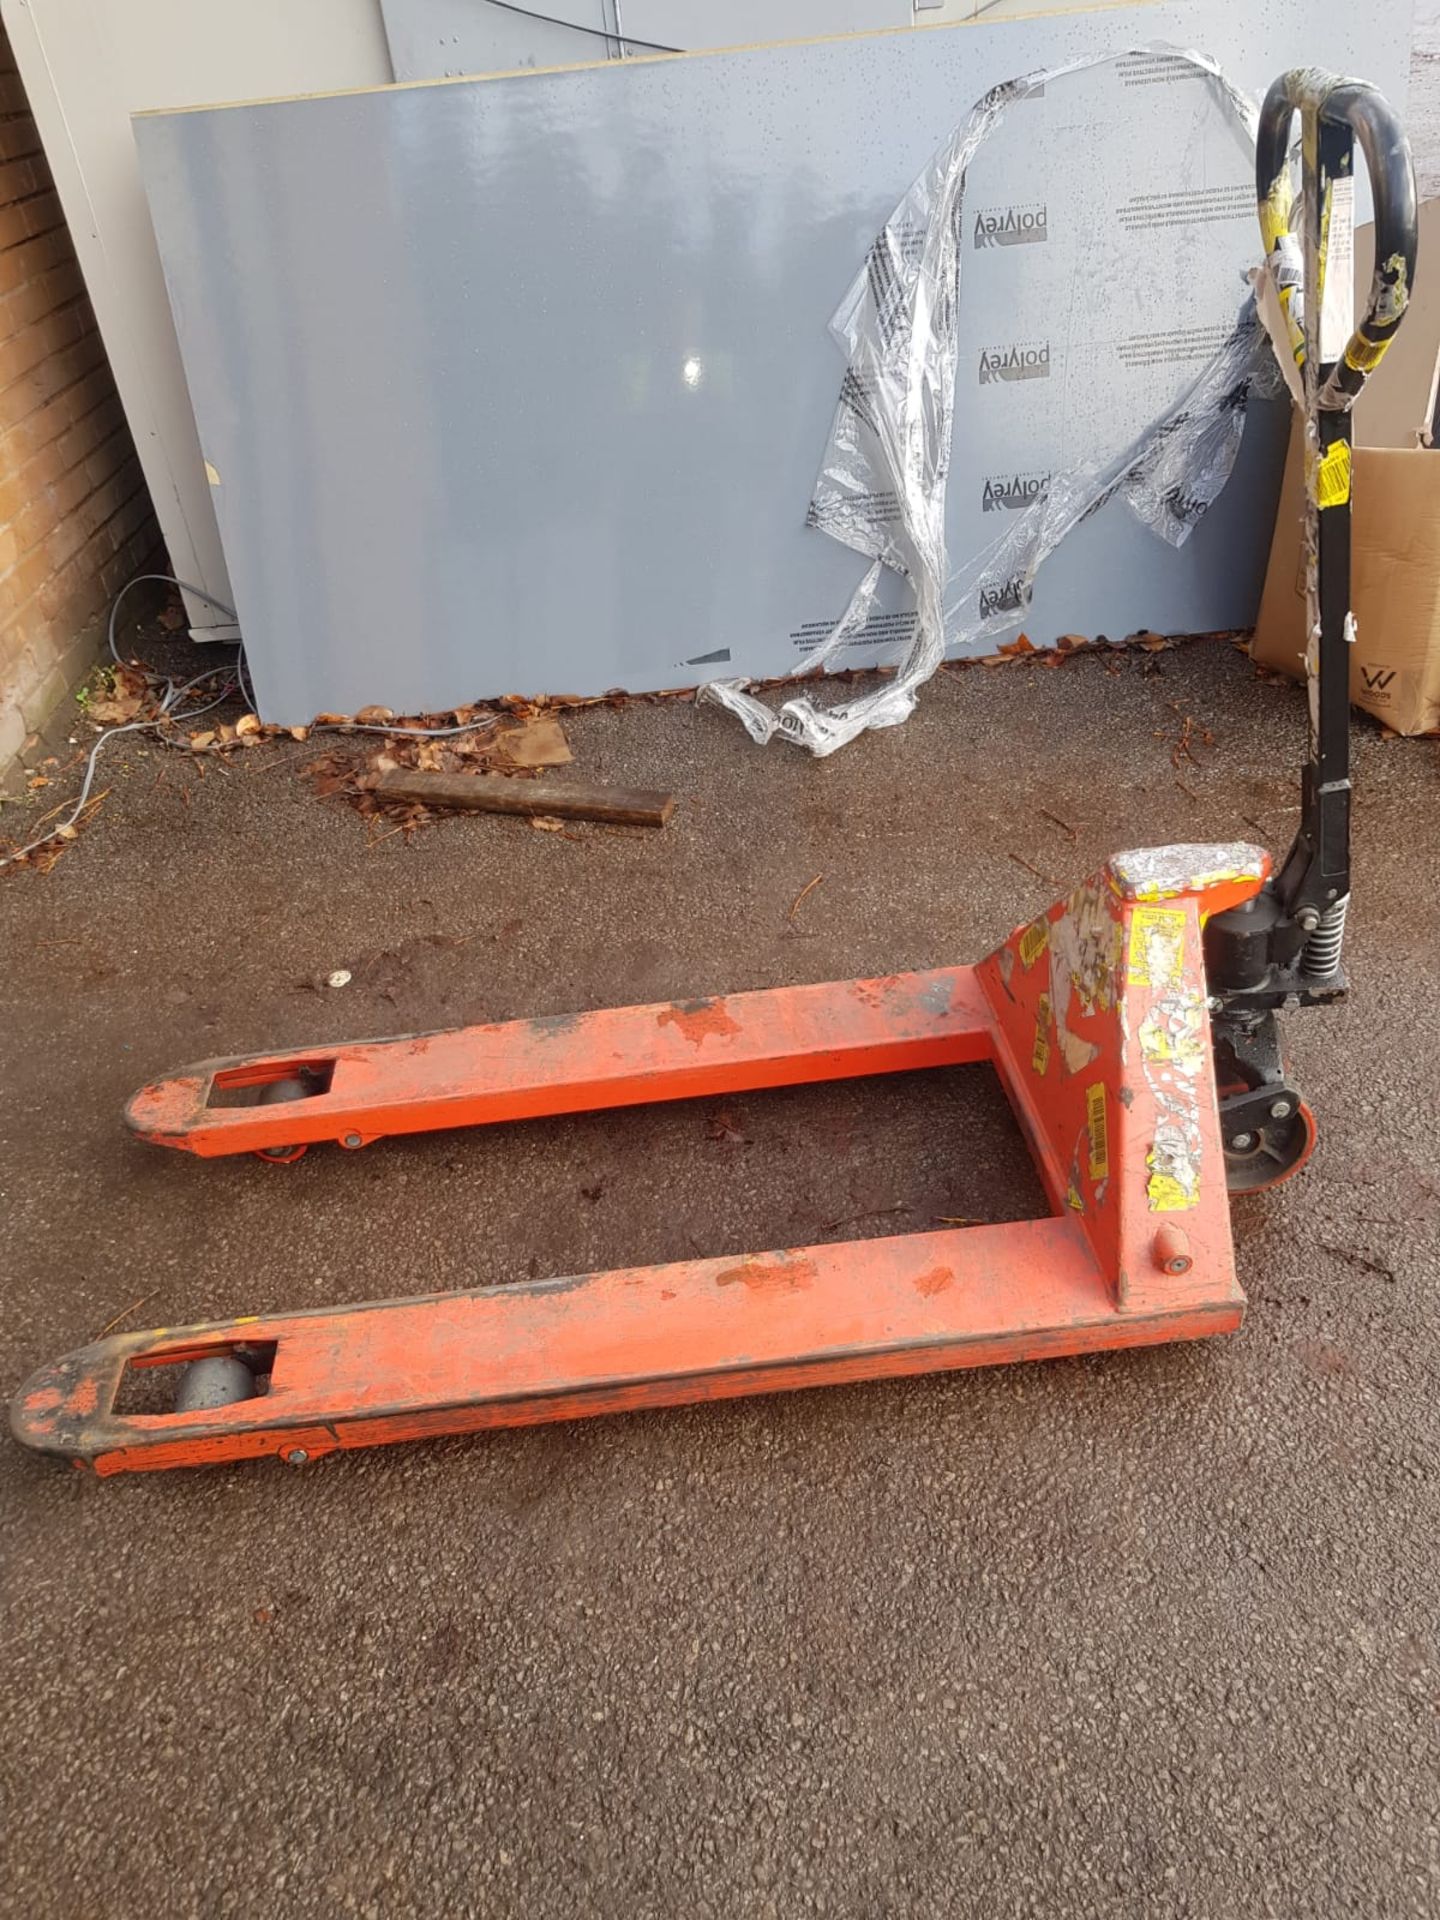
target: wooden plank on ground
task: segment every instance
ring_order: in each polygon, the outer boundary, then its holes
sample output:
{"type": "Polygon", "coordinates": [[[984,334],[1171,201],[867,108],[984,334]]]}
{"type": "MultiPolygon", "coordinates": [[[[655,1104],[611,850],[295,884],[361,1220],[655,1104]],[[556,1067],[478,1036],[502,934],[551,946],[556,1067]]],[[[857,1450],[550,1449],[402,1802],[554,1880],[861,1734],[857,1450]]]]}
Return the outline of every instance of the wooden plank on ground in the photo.
{"type": "Polygon", "coordinates": [[[435,809],[479,810],[521,816],[592,820],[620,824],[660,827],[668,822],[675,807],[675,796],[658,791],[625,789],[596,783],[529,780],[455,772],[428,772],[402,768],[386,773],[375,792],[385,802],[417,803],[435,809]]]}

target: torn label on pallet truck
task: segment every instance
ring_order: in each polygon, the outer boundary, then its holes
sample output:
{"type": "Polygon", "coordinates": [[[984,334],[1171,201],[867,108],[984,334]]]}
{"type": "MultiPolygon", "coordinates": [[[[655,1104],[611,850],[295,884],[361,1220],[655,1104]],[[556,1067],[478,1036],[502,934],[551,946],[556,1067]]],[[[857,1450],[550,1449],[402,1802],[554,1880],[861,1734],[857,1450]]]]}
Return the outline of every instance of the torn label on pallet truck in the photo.
{"type": "Polygon", "coordinates": [[[1119,920],[1112,911],[1107,890],[1095,883],[1076,889],[1049,927],[1048,941],[1050,986],[1046,1013],[1054,1022],[1056,1041],[1065,1074],[1081,1073],[1093,1063],[1099,1050],[1095,1041],[1072,1030],[1072,998],[1077,1014],[1084,1018],[1115,1004],[1122,938],[1119,920]]]}
{"type": "Polygon", "coordinates": [[[1153,1144],[1147,1156],[1147,1200],[1151,1211],[1180,1211],[1196,1207],[1200,1201],[1203,1149],[1200,1121],[1200,1076],[1205,1065],[1208,1043],[1202,994],[1178,989],[1157,1001],[1140,1024],[1139,1035],[1142,1069],[1154,1097],[1157,1117],[1153,1144]]]}
{"type": "Polygon", "coordinates": [[[1118,496],[1160,539],[1179,547],[1230,478],[1252,391],[1278,392],[1279,380],[1245,275],[1255,259],[1252,160],[1256,107],[1201,53],[1159,47],[1094,57],[1008,81],[982,98],[897,207],[830,323],[848,363],[808,522],[873,561],[840,622],[796,672],[844,668],[851,645],[871,646],[889,571],[910,583],[916,611],[894,678],[881,690],[825,708],[801,694],[772,711],[740,679],[711,682],[702,693],[736,713],[758,742],[778,734],[823,756],[869,728],[900,724],[946,653],[981,653],[1022,624],[1040,563],[1088,516],[1118,496]],[[1011,526],[966,556],[947,553],[946,509],[953,450],[955,473],[1011,526]],[[966,434],[1002,405],[1015,417],[1016,471],[982,487],[967,460],[966,434]],[[1133,104],[1136,86],[1169,90],[1184,172],[1170,176],[1133,104]],[[1134,289],[1111,323],[1086,293],[1098,276],[1134,289]],[[1065,304],[1062,341],[1048,339],[1047,308],[1065,304]],[[1105,142],[1083,139],[1092,118],[1104,121],[1105,142]],[[1023,337],[989,340],[985,327],[1023,337]],[[1008,122],[1013,139],[993,140],[1008,122]]]}
{"type": "Polygon", "coordinates": [[[1127,898],[1137,901],[1158,900],[1199,890],[1222,881],[1262,878],[1268,866],[1268,855],[1261,849],[1243,842],[1198,845],[1182,843],[1167,846],[1129,850],[1111,857],[1110,873],[1127,898]]]}

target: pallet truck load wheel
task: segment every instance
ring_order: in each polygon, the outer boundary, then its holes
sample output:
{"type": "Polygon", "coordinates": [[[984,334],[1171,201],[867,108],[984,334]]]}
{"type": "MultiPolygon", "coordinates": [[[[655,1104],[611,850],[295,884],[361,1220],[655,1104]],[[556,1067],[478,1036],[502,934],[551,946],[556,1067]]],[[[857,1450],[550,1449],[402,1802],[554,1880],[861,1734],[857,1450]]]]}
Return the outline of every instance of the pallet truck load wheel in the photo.
{"type": "Polygon", "coordinates": [[[1045,1217],[729,1255],[494,1286],[482,1269],[465,1291],[110,1336],[40,1367],[15,1395],[10,1420],[21,1444],[104,1474],[265,1457],[301,1464],[335,1451],[636,1409],[1205,1338],[1239,1328],[1246,1308],[1236,1271],[1229,1198],[1291,1178],[1312,1154],[1316,1123],[1287,1071],[1279,1016],[1342,1001],[1348,986],[1340,955],[1351,891],[1349,730],[1351,407],[1403,320],[1414,279],[1418,236],[1413,166],[1400,122],[1374,88],[1306,67],[1276,81],[1259,115],[1255,178],[1263,244],[1305,393],[1310,728],[1297,835],[1278,870],[1266,850],[1238,842],[1123,851],[977,964],[400,1036],[313,1050],[200,1062],[135,1094],[125,1119],[141,1138],[206,1157],[250,1152],[283,1163],[323,1140],[354,1149],[391,1135],[581,1113],[920,1069],[989,1063],[1008,1095],[1047,1195],[1045,1217]],[[1347,338],[1323,292],[1325,258],[1349,258],[1329,230],[1352,206],[1355,143],[1364,151],[1374,200],[1376,270],[1363,317],[1347,338]],[[177,1409],[167,1417],[116,1412],[129,1368],[185,1366],[177,1409]],[[1297,203],[1290,158],[1298,113],[1304,189],[1297,203]]]}
{"type": "Polygon", "coordinates": [[[196,1359],[185,1366],[175,1399],[174,1412],[182,1414],[203,1410],[217,1410],[257,1397],[257,1380],[250,1368],[234,1354],[219,1354],[196,1359]]]}
{"type": "MultiPolygon", "coordinates": [[[[309,1098],[313,1091],[308,1082],[298,1076],[271,1082],[260,1090],[256,1105],[269,1106],[309,1098]]],[[[255,1156],[270,1165],[292,1164],[306,1153],[308,1144],[286,1144],[259,1148],[255,1156]]]]}

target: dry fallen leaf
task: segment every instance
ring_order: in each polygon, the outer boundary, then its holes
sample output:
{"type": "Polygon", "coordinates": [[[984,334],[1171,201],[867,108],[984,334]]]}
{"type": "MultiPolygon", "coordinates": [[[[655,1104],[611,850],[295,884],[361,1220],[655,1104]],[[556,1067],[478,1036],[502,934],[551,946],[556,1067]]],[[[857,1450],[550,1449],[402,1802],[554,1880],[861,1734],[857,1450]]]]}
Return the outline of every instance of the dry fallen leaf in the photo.
{"type": "Polygon", "coordinates": [[[323,712],[315,715],[312,725],[324,727],[333,726],[347,726],[352,724],[351,716],[328,712],[323,712]]]}
{"type": "Polygon", "coordinates": [[[290,736],[297,741],[304,742],[309,738],[310,730],[309,726],[296,726],[288,729],[290,736]]]}
{"type": "Polygon", "coordinates": [[[90,702],[87,708],[87,716],[99,726],[111,726],[127,724],[139,716],[143,703],[140,697],[128,697],[122,698],[103,698],[90,702]]]}
{"type": "Polygon", "coordinates": [[[1022,631],[1013,641],[999,644],[996,652],[1001,656],[1007,658],[1019,657],[1037,651],[1034,645],[1022,631]]]}
{"type": "Polygon", "coordinates": [[[553,714],[545,713],[519,726],[505,728],[489,746],[497,765],[532,768],[551,767],[570,763],[574,757],[559,721],[553,714]]]}
{"type": "Polygon", "coordinates": [[[241,737],[251,735],[258,735],[261,730],[261,723],[258,715],[252,712],[245,712],[234,722],[236,735],[241,737]]]}
{"type": "Polygon", "coordinates": [[[532,816],[529,823],[532,828],[546,832],[556,832],[563,833],[565,829],[563,820],[549,816],[532,816]]]}
{"type": "Polygon", "coordinates": [[[34,774],[27,781],[28,787],[33,790],[44,788],[51,783],[46,776],[39,774],[34,774]]]}
{"type": "Polygon", "coordinates": [[[205,730],[192,733],[189,737],[189,744],[192,750],[201,751],[212,746],[216,738],[215,730],[205,730]]]}
{"type": "Polygon", "coordinates": [[[110,672],[108,689],[93,695],[86,704],[86,713],[91,720],[105,726],[126,724],[137,718],[149,702],[149,690],[145,676],[139,670],[120,665],[110,672]]]}
{"type": "Polygon", "coordinates": [[[368,705],[358,710],[354,717],[356,724],[370,726],[386,726],[395,719],[394,711],[382,705],[368,705]]]}

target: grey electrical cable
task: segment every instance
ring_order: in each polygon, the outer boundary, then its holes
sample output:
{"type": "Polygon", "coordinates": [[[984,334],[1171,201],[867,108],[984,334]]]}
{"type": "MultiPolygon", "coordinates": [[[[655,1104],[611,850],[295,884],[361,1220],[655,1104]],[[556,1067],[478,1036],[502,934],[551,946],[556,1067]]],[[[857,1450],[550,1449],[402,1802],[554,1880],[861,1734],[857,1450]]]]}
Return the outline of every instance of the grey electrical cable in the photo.
{"type": "Polygon", "coordinates": [[[174,704],[185,692],[227,669],[211,669],[167,695],[158,715],[114,726],[99,736],[89,754],[79,795],[66,818],[57,826],[11,853],[0,857],[0,868],[13,864],[54,839],[78,818],[88,801],[100,752],[118,735],[135,731],[151,730],[165,720],[191,719],[219,704],[233,691],[233,683],[213,699],[197,709],[174,711],[174,704]]]}
{"type": "Polygon", "coordinates": [[[238,616],[232,607],[201,589],[174,577],[156,573],[145,573],[131,578],[119,589],[111,606],[107,628],[107,643],[110,654],[117,664],[125,664],[118,651],[115,636],[116,621],[121,603],[132,588],[148,581],[168,584],[176,586],[224,613],[232,619],[238,620],[238,616]]]}
{"type": "Polygon", "coordinates": [[[245,698],[250,711],[258,713],[258,708],[248,670],[248,665],[242,647],[237,663],[237,672],[241,691],[245,698]]]}
{"type": "MultiPolygon", "coordinates": [[[[233,689],[234,681],[200,709],[178,710],[177,704],[188,691],[222,674],[230,675],[236,663],[228,663],[206,671],[178,687],[172,679],[135,662],[149,679],[163,682],[159,713],[144,719],[116,725],[100,735],[88,755],[80,792],[67,817],[56,827],[9,854],[0,857],[0,868],[12,865],[46,844],[76,821],[87,803],[100,753],[118,734],[153,729],[166,720],[190,719],[222,702],[233,689]]],[[[132,589],[148,580],[178,586],[235,619],[235,610],[203,590],[168,575],[148,573],[132,577],[117,592],[110,609],[107,625],[107,649],[117,665],[125,666],[116,642],[116,624],[121,603],[132,589]]]]}
{"type": "MultiPolygon", "coordinates": [[[[177,687],[175,681],[138,661],[133,663],[154,683],[163,683],[158,712],[147,718],[113,726],[97,739],[88,756],[80,793],[66,818],[37,839],[0,858],[0,869],[16,863],[52,840],[77,819],[87,803],[99,754],[119,734],[156,729],[166,722],[189,721],[219,705],[238,689],[251,712],[257,711],[242,645],[234,661],[209,669],[177,687]],[[179,709],[177,703],[192,689],[223,674],[234,676],[219,694],[199,708],[179,709]]],[[[307,731],[367,733],[422,738],[454,737],[494,723],[497,716],[489,712],[479,719],[443,727],[425,728],[353,722],[328,722],[307,731]]],[[[121,587],[112,602],[107,625],[107,649],[117,665],[125,666],[116,643],[116,622],[121,603],[133,587],[148,581],[176,586],[236,620],[235,610],[205,591],[168,575],[152,573],[135,576],[121,587]]]]}
{"type": "MultiPolygon", "coordinates": [[[[333,731],[390,734],[421,738],[451,737],[490,724],[494,716],[488,714],[480,719],[444,727],[424,728],[354,722],[332,723],[311,727],[308,732],[333,731]]],[[[234,609],[198,587],[163,574],[142,574],[125,583],[117,594],[111,608],[107,633],[109,651],[117,663],[125,665],[116,647],[115,628],[119,605],[131,588],[148,580],[176,586],[215,607],[233,619],[239,619],[234,609]]],[[[259,713],[242,644],[234,664],[240,690],[245,698],[249,711],[259,713]]],[[[192,686],[228,668],[216,668],[186,684],[192,686]]],[[[164,680],[167,696],[173,692],[173,682],[155,673],[155,678],[164,680]]],[[[139,661],[133,663],[149,674],[154,672],[139,661]]],[[[162,713],[156,719],[165,717],[165,707],[162,703],[162,713]]]]}

